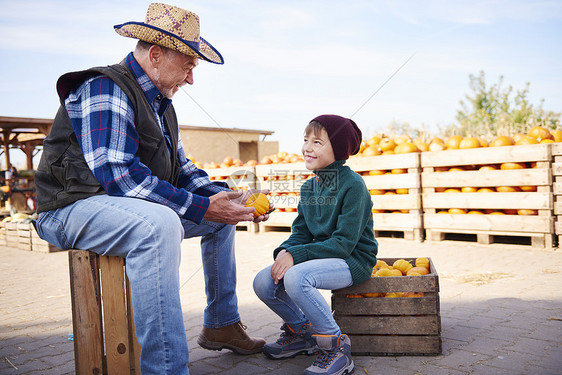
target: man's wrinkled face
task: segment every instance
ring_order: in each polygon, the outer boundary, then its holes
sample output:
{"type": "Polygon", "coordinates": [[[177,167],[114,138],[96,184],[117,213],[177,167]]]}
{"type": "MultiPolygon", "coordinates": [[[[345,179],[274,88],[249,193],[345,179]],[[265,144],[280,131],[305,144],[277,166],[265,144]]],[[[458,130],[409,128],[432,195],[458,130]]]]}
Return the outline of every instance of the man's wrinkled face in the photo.
{"type": "Polygon", "coordinates": [[[186,84],[193,84],[193,69],[198,65],[198,58],[192,56],[188,56],[172,50],[164,50],[163,57],[158,65],[158,68],[154,78],[155,84],[163,95],[169,99],[183,86],[186,84]]]}

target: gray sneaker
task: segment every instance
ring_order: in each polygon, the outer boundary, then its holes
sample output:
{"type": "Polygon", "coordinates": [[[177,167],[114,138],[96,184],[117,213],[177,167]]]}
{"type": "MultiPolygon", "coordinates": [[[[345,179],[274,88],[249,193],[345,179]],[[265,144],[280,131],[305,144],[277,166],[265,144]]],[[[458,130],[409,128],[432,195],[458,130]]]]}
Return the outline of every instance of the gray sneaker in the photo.
{"type": "Polygon", "coordinates": [[[305,370],[303,374],[308,375],[328,374],[331,375],[342,375],[351,374],[354,369],[354,364],[351,355],[351,340],[347,335],[343,334],[339,336],[331,335],[313,335],[318,345],[320,352],[314,363],[305,370]]]}
{"type": "Polygon", "coordinates": [[[302,353],[303,354],[312,355],[318,351],[315,340],[312,338],[311,327],[309,323],[301,326],[298,332],[291,328],[288,324],[284,323],[281,328],[283,331],[277,341],[271,344],[265,344],[262,349],[262,351],[269,359],[283,359],[292,357],[302,353]]]}

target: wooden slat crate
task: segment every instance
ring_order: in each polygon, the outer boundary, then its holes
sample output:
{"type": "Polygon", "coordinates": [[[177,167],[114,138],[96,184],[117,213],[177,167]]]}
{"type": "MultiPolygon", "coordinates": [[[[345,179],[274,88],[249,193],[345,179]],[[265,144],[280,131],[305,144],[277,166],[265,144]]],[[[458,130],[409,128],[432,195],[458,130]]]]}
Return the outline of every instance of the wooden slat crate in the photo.
{"type": "Polygon", "coordinates": [[[496,242],[506,236],[515,240],[522,237],[528,237],[533,247],[552,247],[554,242],[554,208],[552,187],[551,149],[549,144],[511,146],[430,152],[422,153],[421,158],[422,173],[421,178],[423,189],[422,199],[424,210],[424,226],[428,240],[444,240],[449,233],[475,235],[478,242],[485,244],[496,242]],[[503,163],[523,163],[525,169],[500,169],[503,163]],[[463,193],[453,192],[464,189],[478,190],[478,192],[463,193]],[[483,166],[497,168],[492,170],[480,170],[483,166]],[[511,192],[498,192],[498,188],[502,190],[515,190],[511,192]],[[453,171],[446,170],[454,167],[453,171]]]}
{"type": "Polygon", "coordinates": [[[77,374],[140,374],[140,353],[141,349],[136,338],[130,293],[130,286],[125,270],[123,258],[108,256],[101,256],[85,250],[69,250],[69,266],[74,344],[75,368],[77,374]]]}
{"type": "MultiPolygon", "coordinates": [[[[250,189],[256,189],[256,184],[255,167],[247,166],[238,167],[232,166],[234,167],[217,168],[205,169],[205,172],[208,174],[210,179],[216,181],[226,182],[231,189],[241,189],[245,190],[250,189]]],[[[258,231],[258,227],[256,223],[246,222],[242,222],[237,225],[237,229],[244,230],[254,233],[258,231]]]]}
{"type": "Polygon", "coordinates": [[[554,205],[555,223],[555,233],[558,239],[558,245],[562,244],[562,143],[556,143],[551,145],[552,154],[553,162],[552,166],[553,182],[554,205]]]}
{"type": "MultiPolygon", "coordinates": [[[[374,277],[361,284],[346,288],[332,291],[332,308],[335,319],[344,334],[348,334],[351,339],[352,354],[381,356],[388,355],[437,355],[442,353],[441,323],[439,295],[439,282],[437,272],[430,258],[430,271],[428,275],[416,276],[374,277]],[[378,295],[385,293],[415,293],[424,295],[417,297],[368,297],[356,298],[360,295],[378,295]]],[[[382,258],[390,265],[399,258],[382,258]]],[[[403,258],[409,261],[415,261],[410,258],[403,258]]]]}
{"type": "Polygon", "coordinates": [[[17,232],[18,248],[22,250],[31,251],[32,249],[31,237],[32,223],[17,223],[17,232]]]}
{"type": "Polygon", "coordinates": [[[423,231],[420,170],[420,152],[413,153],[390,155],[384,155],[369,157],[353,157],[348,160],[347,165],[356,172],[362,175],[365,182],[372,195],[374,227],[376,236],[381,237],[388,233],[392,234],[397,233],[402,234],[405,239],[421,241],[423,237],[423,231]]]}
{"type": "Polygon", "coordinates": [[[0,220],[0,246],[6,246],[6,229],[5,222],[1,222],[0,220]]]}
{"type": "Polygon", "coordinates": [[[262,232],[279,228],[290,228],[297,215],[296,211],[298,205],[301,187],[304,182],[313,175],[312,171],[307,170],[303,162],[297,163],[260,165],[256,166],[257,188],[270,190],[269,198],[276,209],[270,216],[268,221],[260,223],[259,227],[262,232]]]}
{"type": "Polygon", "coordinates": [[[6,236],[6,246],[12,248],[19,248],[19,242],[17,228],[17,223],[10,222],[6,222],[5,224],[6,236]]]}

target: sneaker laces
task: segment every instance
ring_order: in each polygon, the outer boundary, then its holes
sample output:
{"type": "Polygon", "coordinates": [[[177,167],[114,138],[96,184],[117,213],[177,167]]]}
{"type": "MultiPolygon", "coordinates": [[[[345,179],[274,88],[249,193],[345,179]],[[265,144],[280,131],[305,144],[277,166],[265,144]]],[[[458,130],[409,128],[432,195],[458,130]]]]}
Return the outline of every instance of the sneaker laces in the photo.
{"type": "Polygon", "coordinates": [[[339,350],[335,350],[327,351],[323,349],[319,349],[320,351],[319,355],[313,363],[312,366],[320,367],[321,368],[325,369],[330,365],[337,355],[339,350]]]}
{"type": "Polygon", "coordinates": [[[283,345],[291,342],[295,340],[299,335],[293,332],[285,325],[283,325],[282,328],[284,330],[276,342],[280,345],[283,345]]]}

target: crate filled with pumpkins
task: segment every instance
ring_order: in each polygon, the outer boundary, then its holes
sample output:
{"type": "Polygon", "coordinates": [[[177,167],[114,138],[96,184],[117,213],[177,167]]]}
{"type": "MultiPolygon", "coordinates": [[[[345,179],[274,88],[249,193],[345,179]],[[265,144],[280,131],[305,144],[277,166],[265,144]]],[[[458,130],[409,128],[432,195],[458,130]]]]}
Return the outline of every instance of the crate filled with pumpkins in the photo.
{"type": "Polygon", "coordinates": [[[501,242],[527,244],[537,247],[552,247],[554,242],[553,229],[552,157],[551,148],[553,143],[562,141],[562,134],[558,131],[551,132],[543,127],[534,127],[526,134],[517,133],[512,136],[497,136],[489,142],[481,138],[453,136],[444,141],[433,140],[443,150],[421,153],[421,182],[423,189],[422,199],[424,212],[424,227],[427,239],[433,240],[454,239],[451,235],[456,235],[462,239],[471,238],[482,244],[501,242]]]}
{"type": "Polygon", "coordinates": [[[344,332],[350,336],[354,344],[352,350],[355,355],[437,355],[442,353],[441,324],[438,274],[431,259],[427,257],[415,258],[380,258],[372,271],[372,277],[363,283],[349,287],[332,291],[332,307],[336,321],[344,332]]]}

